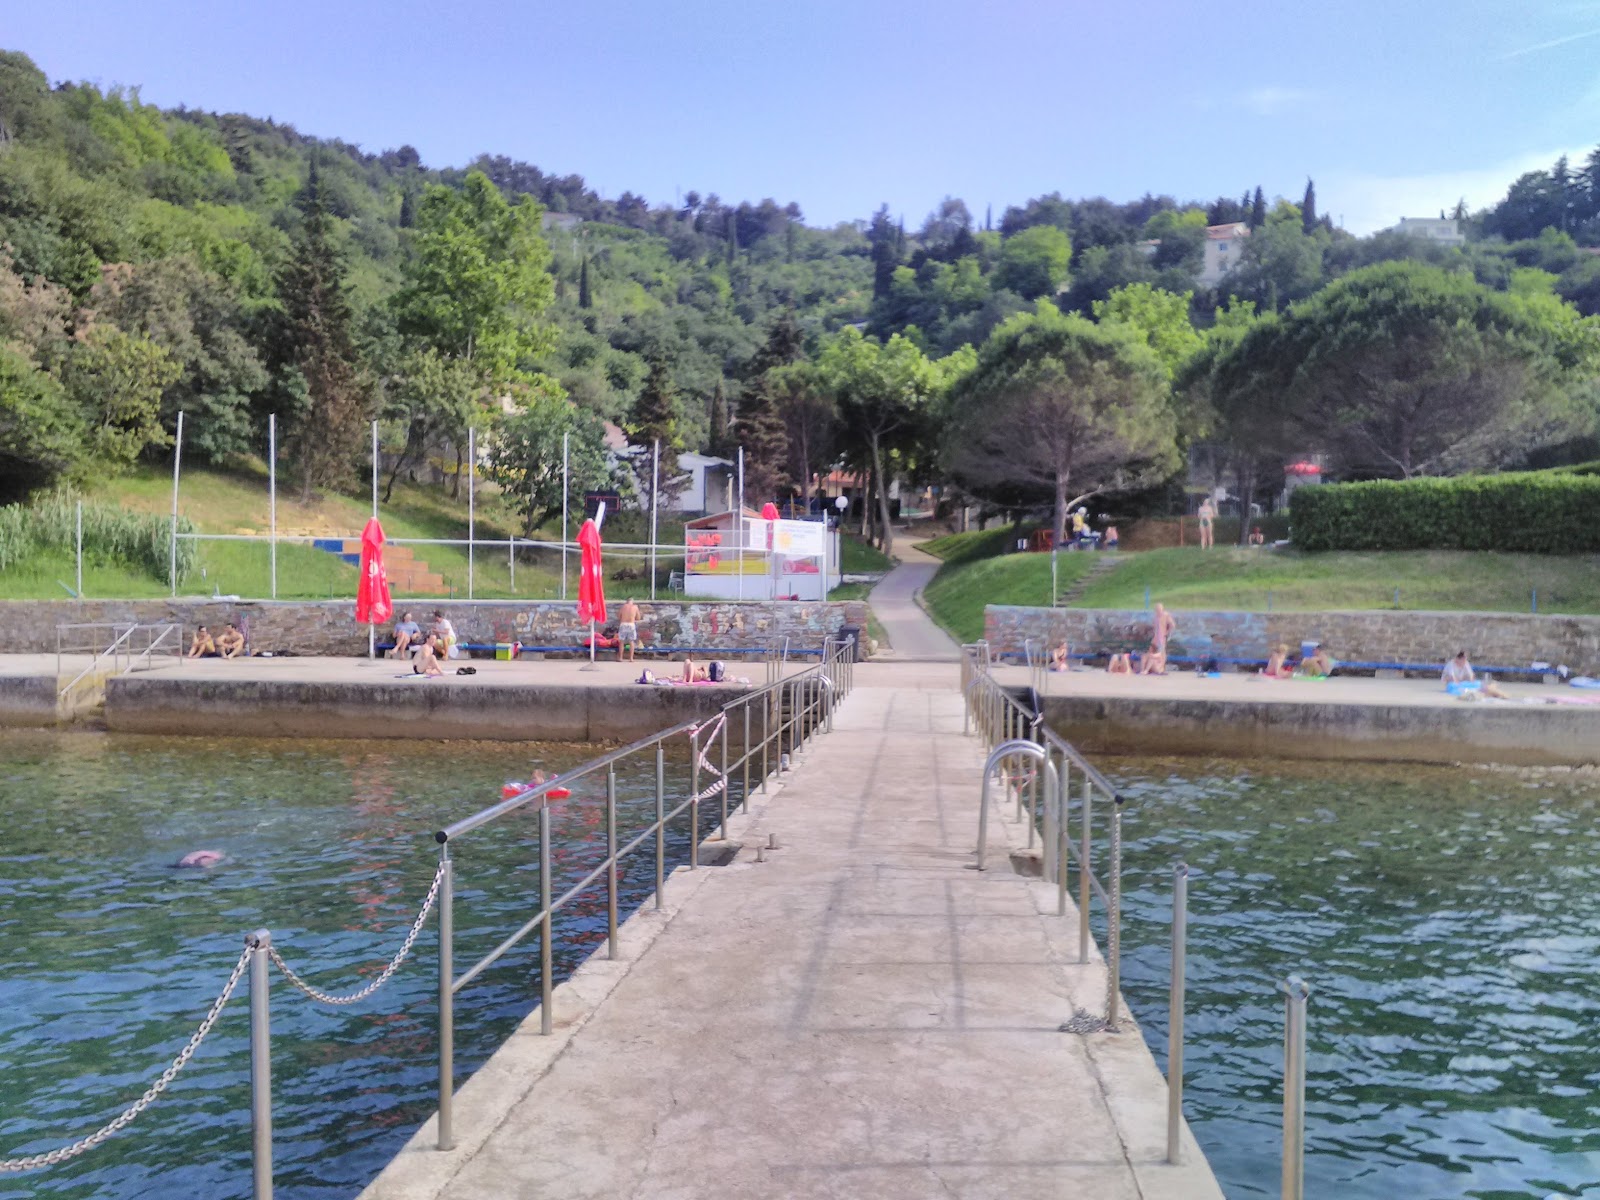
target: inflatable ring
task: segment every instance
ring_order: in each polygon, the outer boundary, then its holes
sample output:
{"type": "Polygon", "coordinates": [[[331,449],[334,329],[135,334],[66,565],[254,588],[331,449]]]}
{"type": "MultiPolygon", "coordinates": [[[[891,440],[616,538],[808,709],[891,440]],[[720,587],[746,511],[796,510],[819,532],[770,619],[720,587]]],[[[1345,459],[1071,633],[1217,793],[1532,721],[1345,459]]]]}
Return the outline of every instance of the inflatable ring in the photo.
{"type": "MultiPolygon", "coordinates": [[[[536,785],[515,781],[507,781],[502,788],[501,794],[503,800],[508,800],[532,789],[536,785]]],[[[548,790],[545,794],[549,799],[565,799],[571,796],[570,789],[563,787],[556,787],[548,790]]]]}

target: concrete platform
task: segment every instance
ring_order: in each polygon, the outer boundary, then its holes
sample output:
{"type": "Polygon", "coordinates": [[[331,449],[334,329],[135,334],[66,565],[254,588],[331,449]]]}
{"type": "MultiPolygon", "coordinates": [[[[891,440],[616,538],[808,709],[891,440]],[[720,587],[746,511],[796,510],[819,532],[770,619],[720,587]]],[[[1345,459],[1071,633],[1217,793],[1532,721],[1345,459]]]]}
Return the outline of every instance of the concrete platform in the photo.
{"type": "MultiPolygon", "coordinates": [[[[459,1094],[455,1150],[437,1152],[430,1120],[362,1200],[648,1198],[968,1197],[1222,1200],[1220,1190],[1191,1138],[1182,1167],[1164,1165],[1166,1089],[1136,1028],[1085,1037],[1057,1030],[1076,1009],[1104,1006],[1104,964],[1076,964],[1076,915],[1055,916],[1055,889],[1000,869],[972,871],[982,757],[979,741],[965,736],[955,667],[862,667],[830,733],[818,738],[780,792],[759,802],[730,831],[745,846],[731,865],[674,875],[664,918],[647,906],[623,928],[623,961],[592,960],[555,994],[555,1035],[539,1038],[537,1013],[459,1094]],[[781,845],[759,864],[749,848],[771,833],[781,845]]],[[[1008,823],[992,821],[993,863],[1007,862],[1008,823]]]]}
{"type": "MultiPolygon", "coordinates": [[[[1580,765],[1600,761],[1600,693],[1556,685],[1503,684],[1509,700],[1461,700],[1447,694],[1438,680],[1382,680],[1360,677],[1319,680],[1270,680],[1257,675],[1225,674],[1212,680],[1186,671],[1163,676],[1112,676],[1101,670],[1045,674],[1042,704],[1051,725],[1087,753],[1195,754],[1436,763],[1503,763],[1517,765],[1580,765]]],[[[1012,688],[1028,687],[1031,678],[1025,667],[996,667],[995,677],[1012,688]]]]}
{"type": "MultiPolygon", "coordinates": [[[[487,660],[451,661],[443,677],[428,679],[412,674],[409,664],[389,659],[295,658],[189,661],[173,668],[116,678],[108,683],[104,720],[109,729],[125,732],[251,736],[592,741],[634,740],[681,722],[713,714],[731,698],[767,681],[764,664],[730,662],[730,676],[751,681],[724,685],[648,686],[635,682],[644,668],[669,677],[681,670],[681,664],[599,662],[592,672],[576,661],[499,662],[487,660]],[[458,666],[475,667],[474,676],[455,675],[458,666]]],[[[787,667],[790,674],[807,669],[804,661],[787,667]]]]}
{"type": "MultiPolygon", "coordinates": [[[[60,699],[60,689],[94,661],[92,655],[64,655],[59,660],[55,654],[0,655],[0,727],[31,727],[52,726],[71,718],[72,712],[68,702],[60,699]]],[[[87,689],[80,689],[84,694],[72,698],[72,704],[89,698],[87,689]]]]}

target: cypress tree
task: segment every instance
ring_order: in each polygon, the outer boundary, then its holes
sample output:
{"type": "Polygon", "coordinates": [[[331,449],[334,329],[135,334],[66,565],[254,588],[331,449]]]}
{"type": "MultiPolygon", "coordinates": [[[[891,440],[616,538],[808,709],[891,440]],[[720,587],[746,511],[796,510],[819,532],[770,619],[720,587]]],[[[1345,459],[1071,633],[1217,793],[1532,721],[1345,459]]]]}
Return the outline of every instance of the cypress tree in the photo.
{"type": "Polygon", "coordinates": [[[294,394],[299,411],[292,421],[289,443],[301,471],[302,495],[308,499],[313,488],[344,483],[365,441],[364,434],[372,399],[371,386],[354,347],[352,314],[343,263],[331,237],[331,220],[322,196],[320,181],[313,161],[306,186],[297,202],[304,216],[291,258],[279,274],[278,288],[283,308],[274,357],[280,393],[294,394]]]}
{"type": "Polygon", "coordinates": [[[589,260],[587,255],[583,258],[580,270],[579,289],[579,309],[592,309],[592,297],[589,278],[589,260]]]}
{"type": "Polygon", "coordinates": [[[1318,222],[1316,207],[1316,198],[1313,181],[1308,177],[1307,185],[1302,202],[1302,227],[1305,234],[1309,235],[1317,228],[1318,222]]]}
{"type": "Polygon", "coordinates": [[[873,267],[873,293],[875,301],[880,300],[888,295],[892,285],[893,272],[899,264],[900,259],[896,246],[896,234],[888,216],[887,205],[883,205],[873,216],[867,235],[873,267]]]}
{"type": "Polygon", "coordinates": [[[1266,205],[1263,191],[1261,187],[1257,186],[1252,199],[1248,221],[1249,227],[1253,230],[1261,227],[1265,223],[1266,215],[1266,205]]]}
{"type": "Polygon", "coordinates": [[[728,457],[733,451],[729,428],[729,411],[723,378],[719,377],[708,401],[707,421],[708,427],[707,453],[720,457],[728,457]]]}
{"type": "Polygon", "coordinates": [[[403,229],[415,227],[415,193],[410,189],[403,190],[399,216],[399,227],[403,229]]]}

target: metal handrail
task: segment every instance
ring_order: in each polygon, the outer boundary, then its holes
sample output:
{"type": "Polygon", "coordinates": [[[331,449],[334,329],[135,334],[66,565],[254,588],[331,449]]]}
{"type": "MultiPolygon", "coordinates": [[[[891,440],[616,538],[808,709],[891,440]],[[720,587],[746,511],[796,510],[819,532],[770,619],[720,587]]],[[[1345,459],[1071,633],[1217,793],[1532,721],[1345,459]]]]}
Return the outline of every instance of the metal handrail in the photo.
{"type": "Polygon", "coordinates": [[[149,666],[154,651],[165,647],[168,636],[176,634],[176,640],[170,648],[175,657],[182,654],[182,626],[177,624],[103,623],[57,625],[57,678],[61,675],[63,654],[94,653],[94,659],[66,684],[58,688],[58,701],[66,698],[85,680],[100,678],[105,671],[105,660],[110,659],[111,674],[124,674],[136,669],[141,659],[149,666]],[[87,648],[63,644],[63,632],[70,630],[83,630],[105,629],[122,631],[107,646],[98,649],[99,639],[87,648]],[[142,651],[134,652],[132,645],[134,636],[141,631],[153,634],[142,651]]]}
{"type": "MultiPolygon", "coordinates": [[[[1093,896],[1099,895],[1108,913],[1108,1002],[1103,1028],[1116,1030],[1120,981],[1121,826],[1123,797],[1068,741],[1045,726],[1042,712],[1032,711],[1007,691],[991,674],[988,643],[964,644],[961,657],[962,689],[967,723],[995,752],[991,759],[1025,755],[1041,761],[1053,785],[1046,797],[1046,869],[1058,887],[1058,914],[1066,915],[1066,859],[1070,858],[1078,869],[1079,962],[1087,963],[1090,943],[1089,919],[1093,896]],[[1094,793],[1111,802],[1109,822],[1110,845],[1107,872],[1109,887],[1098,878],[1093,853],[1094,793]],[[1074,766],[1083,779],[1079,801],[1080,826],[1077,846],[1068,835],[1071,778],[1074,766]],[[1053,838],[1064,842],[1067,854],[1053,853],[1053,838]]],[[[1029,783],[1028,844],[1032,847],[1037,817],[1037,781],[1029,783]]],[[[990,767],[986,767],[982,801],[986,817],[990,767]]],[[[1017,818],[1023,818],[1023,789],[1018,787],[1017,818]]],[[[984,846],[980,841],[977,866],[983,867],[984,846]]]]}
{"type": "Polygon", "coordinates": [[[453,996],[535,931],[539,931],[541,966],[541,1033],[553,1033],[553,916],[604,876],[607,890],[608,957],[618,957],[618,863],[652,840],[655,846],[655,907],[665,906],[665,834],[668,824],[688,810],[690,817],[689,870],[699,868],[700,802],[720,792],[722,809],[716,839],[726,841],[732,771],[742,770],[741,807],[747,809],[750,790],[750,767],[760,753],[760,786],[764,792],[773,767],[781,774],[813,735],[832,728],[833,707],[850,689],[853,672],[849,644],[826,639],[819,664],[744,693],[723,705],[715,717],[683,723],[602,755],[558,777],[522,791],[446,827],[434,834],[440,850],[439,1061],[438,1149],[453,1149],[453,996]],[[464,835],[528,805],[537,805],[540,864],[540,900],[535,914],[458,977],[453,966],[453,863],[450,846],[464,835]],[[605,770],[608,856],[558,898],[552,896],[549,792],[605,770]],[[655,818],[625,846],[616,844],[617,762],[653,748],[655,757],[655,818]],[[687,735],[691,741],[689,797],[668,811],[665,804],[665,751],[668,741],[687,735]],[[730,762],[728,747],[729,730],[736,712],[743,719],[743,751],[730,762]],[[707,755],[714,741],[720,743],[721,769],[713,767],[707,755]],[[760,739],[752,737],[751,714],[759,709],[762,725],[760,739]],[[719,777],[708,789],[699,786],[702,768],[719,777]]]}

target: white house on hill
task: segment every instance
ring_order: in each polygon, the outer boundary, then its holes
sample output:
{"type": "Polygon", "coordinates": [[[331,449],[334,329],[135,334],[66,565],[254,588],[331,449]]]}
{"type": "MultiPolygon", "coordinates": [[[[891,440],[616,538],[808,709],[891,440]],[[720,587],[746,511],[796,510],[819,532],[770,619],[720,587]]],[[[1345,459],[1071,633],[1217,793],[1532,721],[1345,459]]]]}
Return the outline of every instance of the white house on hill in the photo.
{"type": "Polygon", "coordinates": [[[1245,241],[1250,235],[1250,227],[1242,221],[1206,227],[1203,264],[1197,281],[1204,286],[1210,287],[1219,284],[1224,276],[1240,262],[1245,241]]]}

